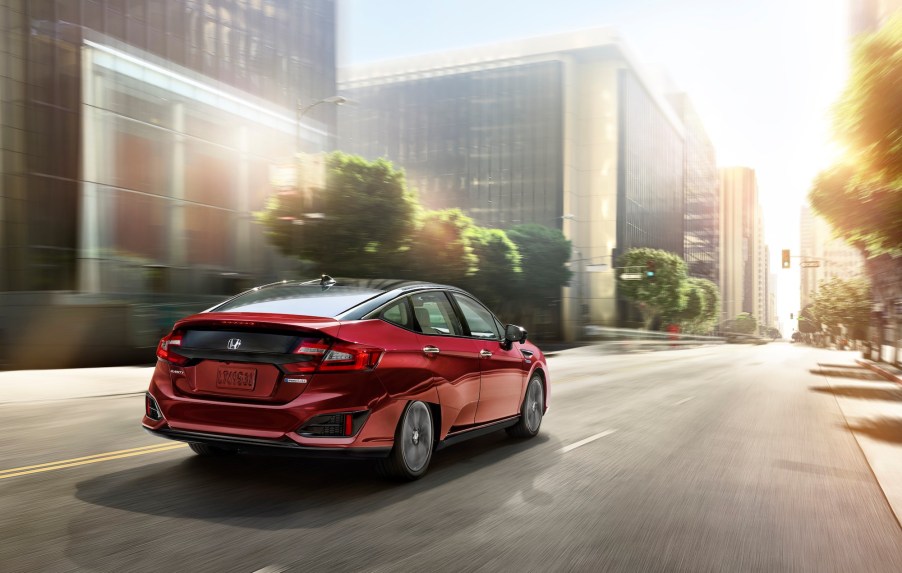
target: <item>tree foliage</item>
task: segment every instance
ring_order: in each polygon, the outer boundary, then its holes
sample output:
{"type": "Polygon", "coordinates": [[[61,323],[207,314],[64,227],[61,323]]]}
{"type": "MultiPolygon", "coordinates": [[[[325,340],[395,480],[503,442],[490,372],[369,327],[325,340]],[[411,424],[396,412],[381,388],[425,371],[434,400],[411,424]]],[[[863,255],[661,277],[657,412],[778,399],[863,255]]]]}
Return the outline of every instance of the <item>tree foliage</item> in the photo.
{"type": "Polygon", "coordinates": [[[392,266],[399,252],[409,240],[415,228],[418,205],[414,196],[407,188],[404,173],[382,158],[374,161],[334,151],[326,159],[326,188],[318,191],[313,197],[294,191],[281,193],[270,198],[263,211],[257,214],[257,218],[265,227],[268,240],[284,253],[310,262],[316,271],[338,276],[376,277],[385,275],[386,266],[392,266]]]}
{"type": "Polygon", "coordinates": [[[758,327],[758,321],[752,314],[745,312],[737,315],[731,322],[729,326],[729,331],[731,332],[743,334],[753,334],[757,333],[758,327]]]}
{"type": "Polygon", "coordinates": [[[409,248],[402,256],[403,264],[399,277],[420,280],[426,280],[463,287],[478,269],[478,259],[473,250],[471,238],[476,232],[473,220],[457,208],[435,211],[427,211],[421,216],[409,248]]]}
{"type": "Polygon", "coordinates": [[[646,248],[629,249],[618,261],[617,275],[620,292],[627,298],[635,302],[641,314],[646,329],[650,328],[656,318],[663,316],[670,317],[676,316],[686,307],[686,293],[684,284],[687,279],[687,267],[685,262],[674,254],[662,250],[646,248]],[[653,279],[645,278],[641,280],[625,280],[621,277],[624,273],[639,272],[644,273],[650,261],[655,267],[655,275],[653,279]]]}
{"type": "Polygon", "coordinates": [[[547,304],[561,297],[561,288],[569,283],[572,273],[567,265],[571,257],[572,247],[571,242],[565,238],[561,231],[536,224],[526,224],[513,227],[507,231],[507,235],[516,246],[520,255],[523,282],[518,285],[521,291],[528,292],[527,296],[534,301],[533,304],[547,304]]]}
{"type": "Polygon", "coordinates": [[[560,231],[537,225],[521,225],[508,231],[479,227],[459,209],[432,211],[423,209],[412,192],[408,190],[404,173],[385,159],[373,161],[335,151],[327,156],[325,186],[310,193],[294,190],[276,194],[268,200],[264,210],[256,214],[269,241],[283,253],[306,262],[310,272],[361,278],[406,278],[455,285],[468,289],[494,309],[509,315],[528,317],[537,305],[547,305],[560,298],[561,289],[570,279],[569,260],[572,247],[560,231]]]}
{"type": "Polygon", "coordinates": [[[813,304],[809,304],[799,312],[798,325],[799,332],[806,334],[813,334],[821,331],[820,323],[818,321],[815,317],[813,308],[813,304]]]}
{"type": "Polygon", "coordinates": [[[500,309],[509,298],[512,291],[519,287],[522,270],[520,252],[517,246],[503,230],[473,226],[469,231],[470,246],[477,261],[477,269],[466,282],[465,287],[484,302],[494,309],[500,309]]]}
{"type": "Polygon", "coordinates": [[[720,294],[717,285],[709,280],[695,277],[690,277],[685,280],[684,290],[686,297],[686,306],[673,317],[680,324],[683,332],[697,334],[704,334],[710,332],[716,324],[720,313],[720,294]]]}
{"type": "Polygon", "coordinates": [[[812,313],[816,321],[827,327],[831,334],[839,334],[841,325],[846,328],[850,337],[856,339],[862,339],[866,338],[872,304],[870,285],[867,279],[860,277],[845,279],[837,277],[821,284],[813,300],[812,313]]]}
{"type": "Polygon", "coordinates": [[[842,236],[872,256],[883,254],[902,254],[902,108],[899,104],[902,99],[902,16],[898,16],[876,32],[861,38],[855,48],[850,79],[837,108],[834,129],[837,140],[846,147],[846,157],[838,164],[820,174],[816,179],[809,195],[813,208],[827,219],[842,236]]]}

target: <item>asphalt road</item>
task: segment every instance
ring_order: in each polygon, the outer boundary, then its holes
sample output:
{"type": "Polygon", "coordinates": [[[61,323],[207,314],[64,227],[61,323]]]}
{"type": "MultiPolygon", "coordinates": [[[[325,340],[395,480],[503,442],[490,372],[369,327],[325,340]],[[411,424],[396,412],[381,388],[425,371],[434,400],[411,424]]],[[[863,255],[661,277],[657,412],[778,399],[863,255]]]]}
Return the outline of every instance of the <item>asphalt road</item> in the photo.
{"type": "Polygon", "coordinates": [[[832,359],[851,361],[851,355],[779,343],[756,347],[737,345],[622,355],[603,354],[589,347],[553,357],[551,409],[538,438],[524,442],[508,439],[503,431],[437,452],[426,478],[403,486],[381,481],[365,463],[258,458],[200,459],[181,445],[155,439],[140,430],[141,395],[0,404],[0,571],[213,571],[217,572],[296,571],[902,571],[902,532],[831,393],[813,390],[824,382],[812,369],[832,359]]]}

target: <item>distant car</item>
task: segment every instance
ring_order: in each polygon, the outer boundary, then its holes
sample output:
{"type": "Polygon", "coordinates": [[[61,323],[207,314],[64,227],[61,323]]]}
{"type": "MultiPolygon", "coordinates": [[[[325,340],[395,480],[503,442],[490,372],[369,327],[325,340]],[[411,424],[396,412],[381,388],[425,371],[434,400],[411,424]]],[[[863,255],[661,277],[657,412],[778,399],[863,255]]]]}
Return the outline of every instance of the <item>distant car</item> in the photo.
{"type": "Polygon", "coordinates": [[[549,373],[543,353],[526,339],[526,331],[517,325],[504,325],[483,304],[462,289],[436,284],[392,281],[337,281],[327,276],[315,281],[276,283],[254,288],[203,312],[178,321],[171,332],[158,343],[158,360],[147,394],[143,427],[157,436],[186,442],[199,455],[219,455],[245,452],[376,458],[379,471],[389,476],[412,481],[426,473],[434,450],[464,439],[503,429],[516,438],[536,436],[548,405],[549,373]]]}
{"type": "Polygon", "coordinates": [[[801,340],[802,336],[800,332],[796,331],[791,336],[791,340],[793,343],[798,342],[801,340]]]}

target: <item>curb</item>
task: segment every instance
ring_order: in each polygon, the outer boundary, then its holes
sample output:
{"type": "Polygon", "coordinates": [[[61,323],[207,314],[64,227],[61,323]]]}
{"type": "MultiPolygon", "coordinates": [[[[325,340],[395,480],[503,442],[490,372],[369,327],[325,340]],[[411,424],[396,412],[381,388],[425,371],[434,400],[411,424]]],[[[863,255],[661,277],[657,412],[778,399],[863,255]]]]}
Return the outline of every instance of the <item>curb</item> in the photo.
{"type": "Polygon", "coordinates": [[[902,384],[902,377],[886,369],[871,361],[862,359],[856,359],[856,362],[860,365],[873,371],[889,381],[902,384]]]}

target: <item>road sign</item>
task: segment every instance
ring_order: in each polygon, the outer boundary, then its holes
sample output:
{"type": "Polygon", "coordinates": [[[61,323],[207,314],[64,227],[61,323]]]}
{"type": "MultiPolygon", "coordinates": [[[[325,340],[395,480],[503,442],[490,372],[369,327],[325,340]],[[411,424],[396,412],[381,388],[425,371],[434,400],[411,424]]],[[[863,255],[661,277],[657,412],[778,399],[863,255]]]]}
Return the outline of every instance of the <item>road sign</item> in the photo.
{"type": "Polygon", "coordinates": [[[622,280],[640,280],[644,277],[642,273],[624,273],[620,276],[622,280]]]}
{"type": "Polygon", "coordinates": [[[818,261],[804,261],[799,265],[803,268],[809,268],[820,267],[820,262],[818,261]]]}

